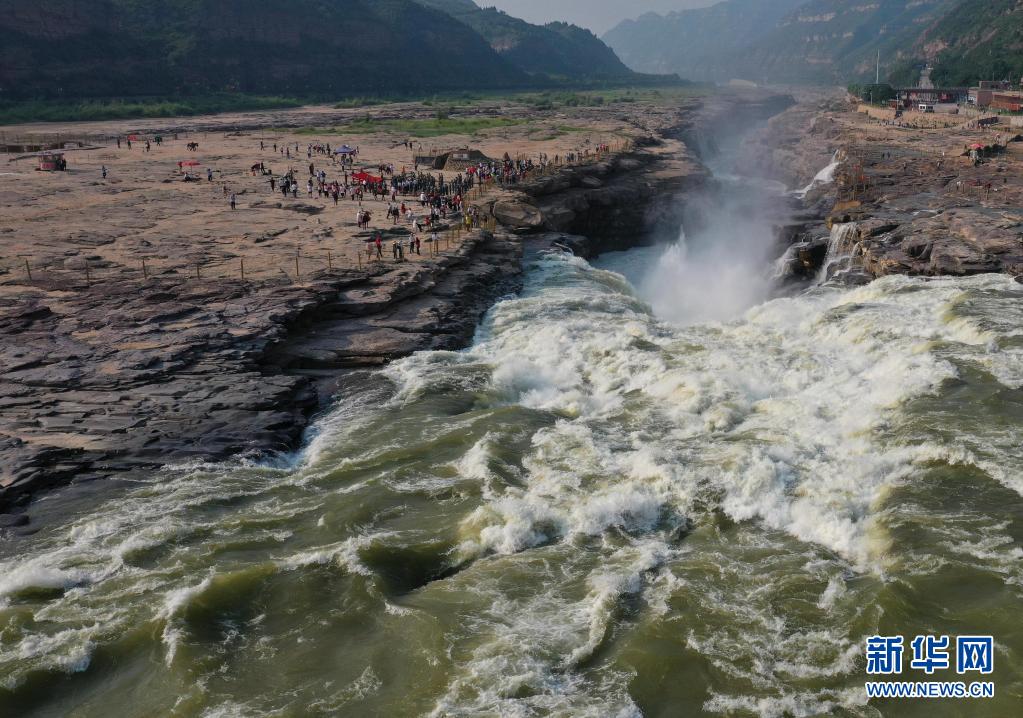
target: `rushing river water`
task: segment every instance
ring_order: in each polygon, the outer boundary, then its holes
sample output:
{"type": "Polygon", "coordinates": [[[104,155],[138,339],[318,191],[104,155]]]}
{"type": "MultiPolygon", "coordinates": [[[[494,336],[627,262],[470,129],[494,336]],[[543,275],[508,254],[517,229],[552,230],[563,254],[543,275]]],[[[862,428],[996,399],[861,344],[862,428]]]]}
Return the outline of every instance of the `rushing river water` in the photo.
{"type": "Polygon", "coordinates": [[[726,277],[728,252],[679,244],[607,257],[598,266],[555,252],[534,258],[522,294],[496,305],[468,351],[422,353],[352,382],[300,453],[276,466],[235,464],[169,468],[102,501],[83,500],[39,533],[4,545],[0,571],[0,716],[594,716],[1013,716],[1023,707],[1023,392],[1023,287],[1002,276],[931,280],[889,277],[860,288],[821,287],[793,297],[765,300],[767,283],[747,273],[726,277]],[[994,701],[865,701],[863,639],[876,633],[994,634],[996,642],[994,701]]]}

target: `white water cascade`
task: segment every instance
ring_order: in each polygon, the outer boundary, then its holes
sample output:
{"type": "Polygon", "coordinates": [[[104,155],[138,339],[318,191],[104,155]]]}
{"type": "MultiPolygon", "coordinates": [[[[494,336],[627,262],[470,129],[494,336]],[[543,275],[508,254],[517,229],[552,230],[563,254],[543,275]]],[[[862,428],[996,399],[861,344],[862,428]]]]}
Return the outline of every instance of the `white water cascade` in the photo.
{"type": "Polygon", "coordinates": [[[858,233],[858,225],[854,222],[841,224],[837,223],[832,226],[827,253],[817,278],[817,284],[823,284],[834,274],[832,267],[838,265],[838,269],[847,268],[851,262],[853,255],[853,243],[858,233]]]}
{"type": "Polygon", "coordinates": [[[840,164],[839,153],[836,151],[831,162],[817,174],[809,184],[802,189],[794,193],[797,198],[804,199],[808,193],[820,185],[825,185],[834,182],[836,172],[840,164]]]}

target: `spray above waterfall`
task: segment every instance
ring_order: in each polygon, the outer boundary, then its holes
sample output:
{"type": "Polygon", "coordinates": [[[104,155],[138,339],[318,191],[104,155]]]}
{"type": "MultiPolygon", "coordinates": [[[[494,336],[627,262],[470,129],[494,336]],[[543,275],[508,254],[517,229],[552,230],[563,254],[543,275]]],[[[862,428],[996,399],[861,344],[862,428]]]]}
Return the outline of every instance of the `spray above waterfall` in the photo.
{"type": "Polygon", "coordinates": [[[674,241],[662,250],[657,260],[637,282],[639,292],[659,316],[677,324],[729,320],[768,298],[776,288],[772,263],[779,250],[777,244],[778,228],[790,221],[791,209],[782,184],[742,175],[743,156],[738,150],[740,142],[719,143],[722,153],[706,160],[716,178],[703,192],[686,198],[683,226],[674,241]]]}

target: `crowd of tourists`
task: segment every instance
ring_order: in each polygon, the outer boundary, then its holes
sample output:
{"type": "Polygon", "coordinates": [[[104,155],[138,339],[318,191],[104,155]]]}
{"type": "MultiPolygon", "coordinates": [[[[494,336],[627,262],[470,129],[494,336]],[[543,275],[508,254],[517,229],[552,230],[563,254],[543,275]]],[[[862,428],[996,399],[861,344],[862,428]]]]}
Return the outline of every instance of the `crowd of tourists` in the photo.
{"type": "MultiPolygon", "coordinates": [[[[325,141],[306,144],[307,173],[292,166],[282,174],[276,174],[263,160],[250,166],[251,175],[265,177],[271,193],[280,193],[284,198],[297,199],[303,191],[307,199],[332,202],[335,207],[346,199],[356,203],[355,221],[359,230],[368,232],[367,256],[382,259],[384,254],[383,231],[371,232],[373,213],[362,204],[367,196],[386,203],[385,218],[392,228],[405,224],[409,235],[406,240],[392,240],[390,251],[395,261],[404,261],[407,255],[421,255],[422,235],[429,233],[426,243],[437,242],[437,226],[454,222],[468,230],[484,226],[485,220],[478,207],[470,206],[466,200],[467,195],[478,187],[495,185],[505,187],[517,184],[554,166],[575,163],[591,155],[599,156],[612,150],[609,145],[599,145],[590,150],[551,157],[545,153],[532,157],[512,157],[507,154],[500,160],[484,160],[465,165],[452,176],[443,172],[421,171],[418,163],[411,169],[381,162],[370,169],[355,169],[360,148],[345,145],[335,148],[325,141]]],[[[280,155],[285,161],[300,158],[303,149],[300,143],[267,143],[261,139],[259,146],[261,151],[280,155]]],[[[231,209],[236,208],[236,196],[231,192],[231,209]]]]}

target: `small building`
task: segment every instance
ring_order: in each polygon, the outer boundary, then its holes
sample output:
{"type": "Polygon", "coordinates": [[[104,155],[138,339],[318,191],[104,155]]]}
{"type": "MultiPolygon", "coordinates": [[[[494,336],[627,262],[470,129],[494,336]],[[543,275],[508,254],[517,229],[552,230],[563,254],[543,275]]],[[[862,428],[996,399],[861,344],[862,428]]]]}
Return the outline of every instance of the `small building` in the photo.
{"type": "Polygon", "coordinates": [[[66,170],[66,161],[64,157],[64,153],[59,151],[46,151],[38,153],[38,171],[62,171],[66,170]]]}
{"type": "Polygon", "coordinates": [[[992,99],[993,91],[989,89],[981,87],[970,89],[967,102],[970,105],[983,108],[990,106],[992,99]]]}
{"type": "Polygon", "coordinates": [[[1002,92],[993,92],[990,107],[991,109],[1012,112],[1018,112],[1023,111],[1023,92],[1014,92],[1004,91],[1002,92]]]}
{"type": "Polygon", "coordinates": [[[911,109],[922,104],[932,105],[949,104],[959,105],[968,102],[969,88],[905,88],[898,90],[899,105],[904,109],[911,109]]]}

